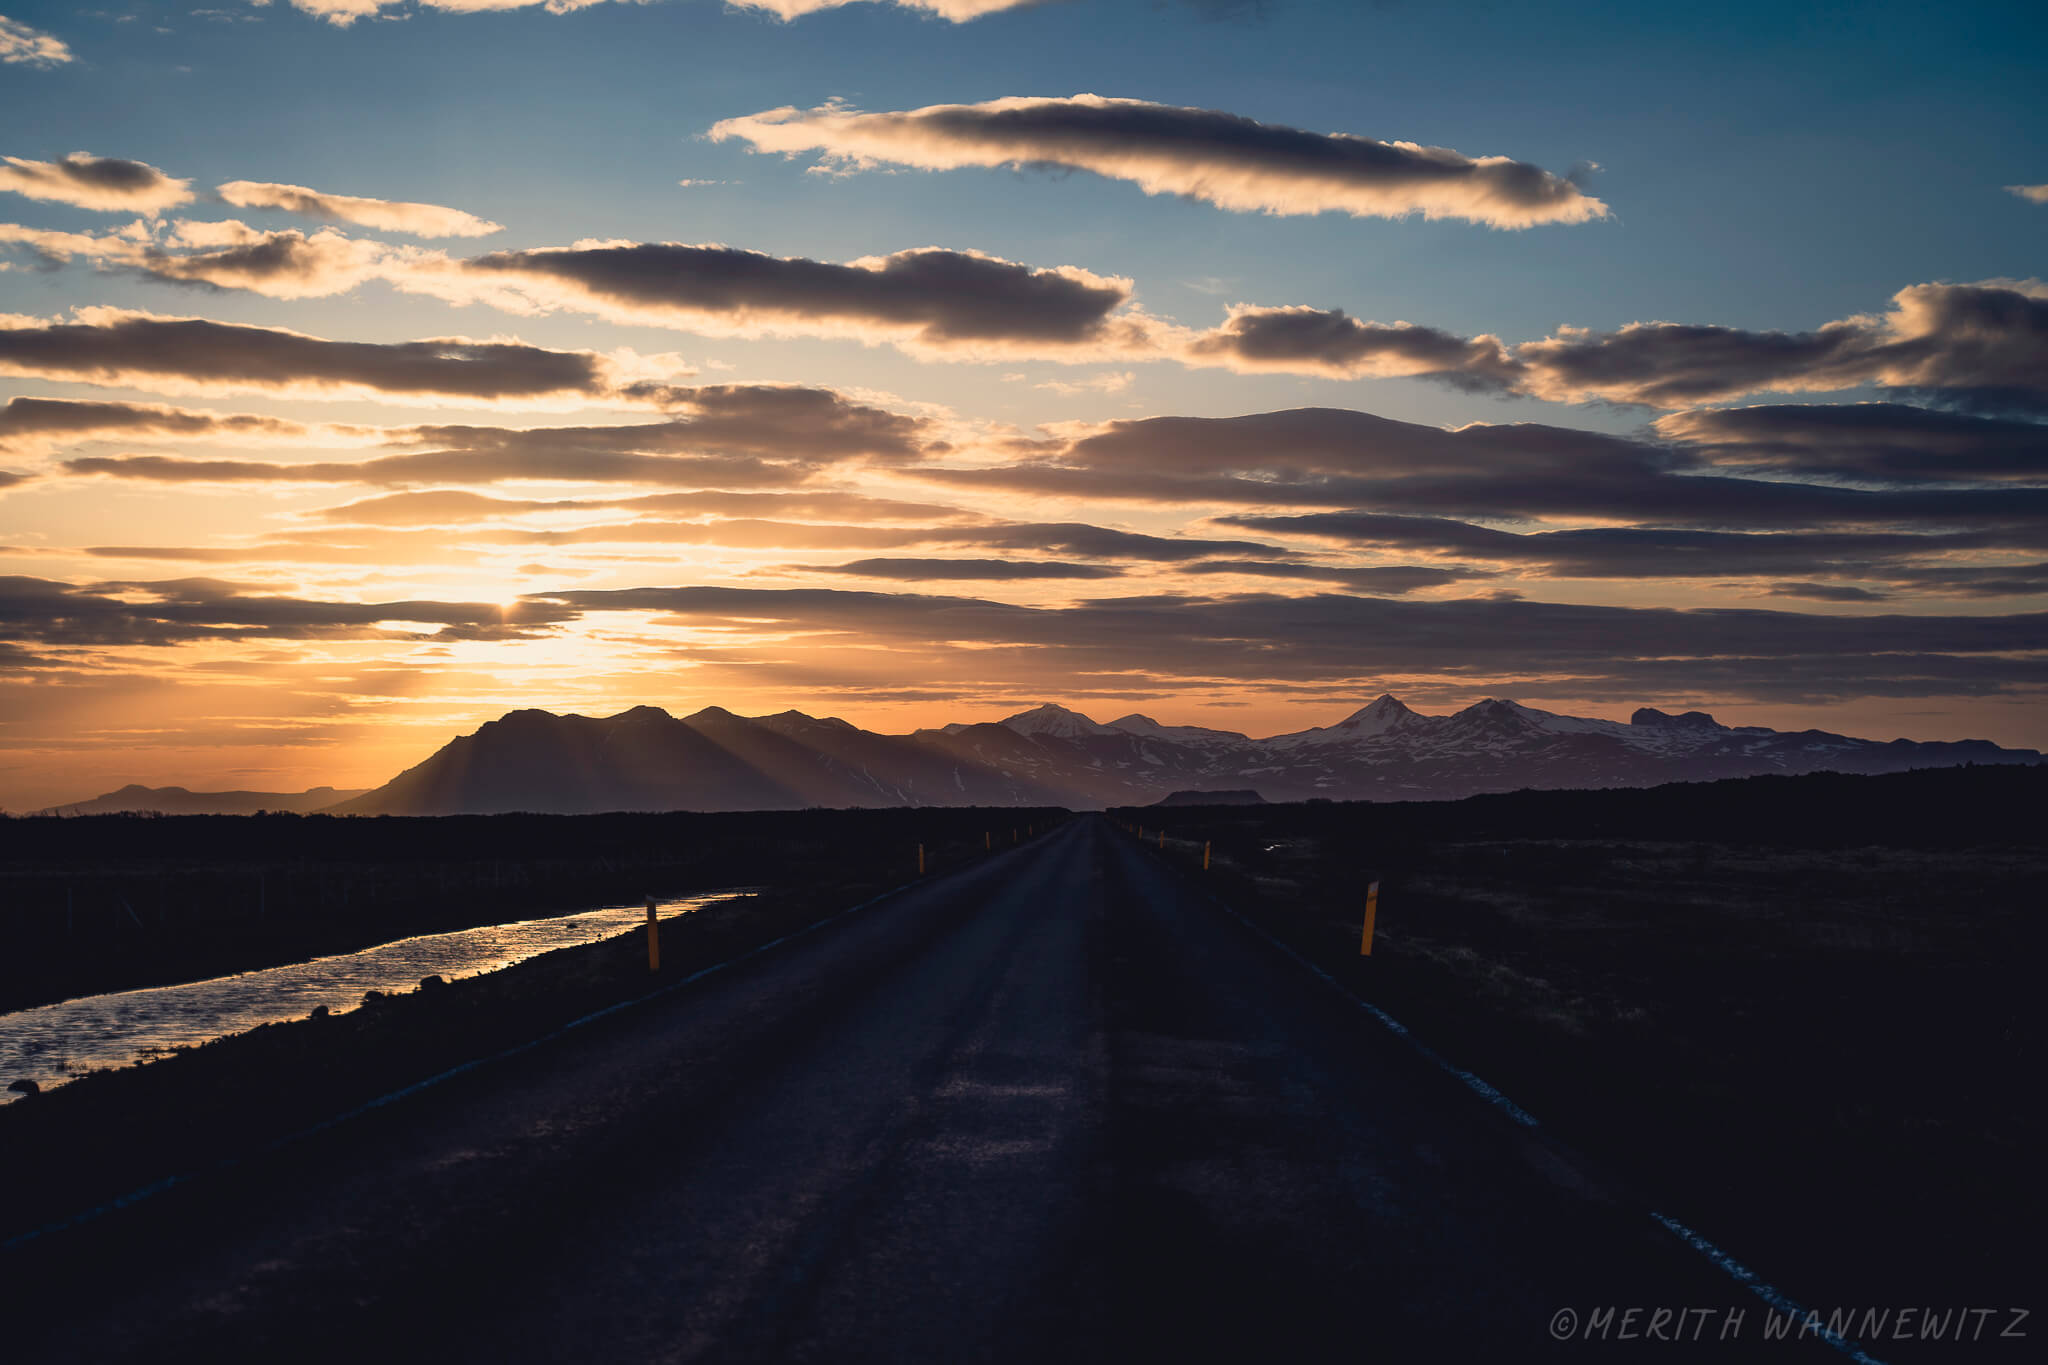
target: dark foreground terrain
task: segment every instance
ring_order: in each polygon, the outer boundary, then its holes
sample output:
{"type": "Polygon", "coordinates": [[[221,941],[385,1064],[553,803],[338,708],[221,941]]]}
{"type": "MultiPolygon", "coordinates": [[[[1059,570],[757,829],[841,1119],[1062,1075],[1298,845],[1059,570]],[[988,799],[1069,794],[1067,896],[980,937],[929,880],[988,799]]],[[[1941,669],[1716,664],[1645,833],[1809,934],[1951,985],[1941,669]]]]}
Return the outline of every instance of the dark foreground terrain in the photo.
{"type": "MultiPolygon", "coordinates": [[[[1346,998],[1210,903],[1169,863],[1099,818],[1081,818],[1021,848],[978,860],[694,982],[310,1136],[0,1253],[9,1360],[1253,1360],[1585,1358],[1603,1347],[1551,1340],[1559,1310],[1621,1305],[1749,1308],[1747,1340],[1656,1346],[1661,1357],[1828,1359],[1813,1342],[1757,1345],[1762,1303],[1647,1217],[1641,1195],[1447,1079],[1346,998]]],[[[13,1108],[53,1115],[86,1081],[13,1108]]],[[[126,1141],[149,1143],[148,1113],[136,1109],[126,1141]]],[[[422,994],[444,1000],[485,987],[488,978],[422,994]]],[[[1734,1248],[1771,1275],[1770,1247],[1734,1248]]]]}
{"type": "Polygon", "coordinates": [[[1584,1149],[1686,1207],[1709,1210],[1730,1240],[1777,1249],[1813,1296],[1844,1302],[2033,1301],[2041,1283],[2031,1246],[2041,1213],[2036,1167],[2047,1136],[2030,1082],[2044,1067],[2038,976],[2048,932],[2042,909],[2048,878],[2048,768],[1955,769],[1876,777],[1761,778],[1632,792],[1522,793],[1443,803],[1117,811],[1115,819],[1148,826],[1147,846],[1523,1104],[1584,1149]],[[1381,880],[1374,955],[1359,955],[1366,885],[1381,880]],[[1211,844],[1212,871],[1199,872],[1203,842],[1211,844]]]}
{"type": "Polygon", "coordinates": [[[953,867],[1056,817],[1048,808],[936,808],[834,811],[346,818],[299,814],[170,816],[116,815],[0,819],[0,1011],[81,995],[173,983],[277,965],[421,934],[732,886],[755,886],[806,894],[826,890],[856,899],[913,875],[921,843],[933,868],[953,867]]]}

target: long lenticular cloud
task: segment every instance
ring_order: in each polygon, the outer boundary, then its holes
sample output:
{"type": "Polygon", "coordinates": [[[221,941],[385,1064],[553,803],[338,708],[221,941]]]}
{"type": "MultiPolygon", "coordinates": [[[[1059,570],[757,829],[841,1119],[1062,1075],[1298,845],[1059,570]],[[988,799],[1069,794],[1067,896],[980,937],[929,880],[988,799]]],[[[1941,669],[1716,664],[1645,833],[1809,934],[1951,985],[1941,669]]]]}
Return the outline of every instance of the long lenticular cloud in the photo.
{"type": "Polygon", "coordinates": [[[306,217],[341,222],[424,237],[478,237],[502,231],[502,225],[453,208],[434,204],[331,194],[301,186],[268,182],[232,181],[219,185],[216,190],[227,203],[243,208],[275,208],[306,217]]]}
{"type": "MultiPolygon", "coordinates": [[[[134,453],[68,459],[62,465],[70,473],[163,483],[324,483],[404,486],[438,482],[485,483],[508,481],[632,482],[696,488],[800,483],[827,467],[853,462],[902,466],[946,449],[932,420],[888,411],[826,389],[771,385],[717,385],[662,390],[666,420],[619,425],[510,428],[442,424],[378,428],[320,428],[312,436],[413,448],[412,452],[356,461],[292,462],[204,459],[134,453]]],[[[42,437],[54,427],[73,436],[172,430],[210,437],[221,429],[246,432],[269,419],[164,408],[19,399],[0,411],[0,440],[42,437]]]]}
{"type": "Polygon", "coordinates": [[[326,398],[378,397],[390,401],[461,399],[497,402],[604,398],[617,394],[612,362],[596,353],[553,351],[517,342],[443,338],[394,343],[336,341],[287,330],[102,308],[81,308],[67,321],[0,314],[0,374],[185,393],[255,392],[326,398]]]}
{"type": "MultiPolygon", "coordinates": [[[[864,3],[889,4],[959,24],[1001,11],[1031,6],[1044,0],[727,0],[735,8],[764,11],[788,22],[809,14],[864,3]]],[[[562,14],[593,7],[606,0],[417,0],[421,8],[453,13],[488,13],[508,10],[545,8],[549,13],[562,14]]],[[[343,28],[361,19],[379,17],[384,11],[402,8],[405,0],[289,0],[294,8],[343,28]]]]}
{"type": "Polygon", "coordinates": [[[741,139],[760,152],[820,153],[827,162],[856,168],[892,163],[927,169],[1051,165],[1083,170],[1139,185],[1147,194],[1183,194],[1231,211],[1306,216],[1333,210],[1357,217],[1460,219],[1513,230],[1548,223],[1576,223],[1607,215],[1607,207],[1566,178],[1503,156],[1471,157],[1452,149],[1266,124],[1228,112],[1082,94],[1067,98],[1014,97],[967,105],[938,105],[898,112],[864,112],[833,103],[808,110],[785,107],[721,121],[708,132],[713,140],[741,139]]]}
{"type": "Polygon", "coordinates": [[[1605,334],[1566,328],[1546,339],[1515,346],[1514,359],[1524,372],[1517,387],[1534,396],[1555,401],[1604,400],[1666,408],[1721,401],[1760,391],[1811,392],[1847,389],[1867,383],[1902,389],[1977,395],[1986,404],[2048,407],[2048,286],[2037,280],[1994,279],[1967,284],[1925,283],[1898,290],[1887,314],[1850,316],[1802,334],[1666,322],[1636,323],[1605,334]]]}
{"type": "Polygon", "coordinates": [[[1033,267],[977,252],[923,247],[842,263],[779,257],[718,244],[618,242],[492,253],[448,264],[446,269],[404,268],[393,278],[398,287],[460,301],[478,300],[512,308],[570,308],[630,321],[727,334],[841,335],[869,341],[895,341],[934,351],[1093,348],[1113,342],[1113,313],[1131,300],[1132,282],[1068,266],[1033,267]]]}
{"type": "Polygon", "coordinates": [[[148,163],[74,152],[55,162],[0,156],[0,189],[44,201],[61,203],[94,211],[129,212],[153,215],[193,199],[189,180],[173,178],[148,163]]]}

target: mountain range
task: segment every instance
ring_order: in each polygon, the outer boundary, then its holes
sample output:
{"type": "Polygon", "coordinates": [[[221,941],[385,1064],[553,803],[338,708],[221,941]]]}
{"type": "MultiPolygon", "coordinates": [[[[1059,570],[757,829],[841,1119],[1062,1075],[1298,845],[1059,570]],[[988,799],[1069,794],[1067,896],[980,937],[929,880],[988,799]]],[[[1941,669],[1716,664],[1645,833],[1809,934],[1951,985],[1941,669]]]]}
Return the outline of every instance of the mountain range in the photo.
{"type": "Polygon", "coordinates": [[[1267,801],[1448,799],[1519,788],[1629,787],[1760,774],[1823,771],[1877,773],[1927,767],[2038,762],[2041,754],[1980,741],[1884,743],[1823,732],[1724,726],[1705,713],[1638,709],[1627,723],[1567,716],[1491,698],[1449,715],[1422,715],[1389,694],[1333,725],[1259,739],[1224,730],[1164,725],[1136,713],[1104,724],[1050,703],[992,723],[956,724],[890,736],[793,711],[748,719],[714,706],[682,718],[645,705],[603,719],[520,709],[458,738],[382,787],[328,806],[331,813],[421,815],[518,811],[730,810],[919,805],[1059,805],[1078,809],[1149,803],[1188,792],[1255,792],[1267,801]]]}
{"type": "Polygon", "coordinates": [[[337,789],[326,785],[295,793],[251,791],[191,791],[181,786],[153,787],[131,784],[88,800],[32,812],[39,815],[81,815],[144,812],[172,815],[195,814],[252,814],[262,811],[310,813],[365,794],[369,789],[337,789]]]}
{"type": "Polygon", "coordinates": [[[204,792],[135,786],[42,813],[250,813],[257,810],[412,815],[933,805],[1059,805],[1076,808],[1192,801],[1209,792],[1222,801],[1431,800],[1518,789],[1630,787],[1775,773],[1880,773],[1932,767],[2039,762],[2041,753],[1978,741],[1886,743],[1814,730],[1794,732],[1722,725],[1705,713],[1638,709],[1627,723],[1555,714],[1495,698],[1447,715],[1426,715],[1385,694],[1334,725],[1259,739],[1226,730],[1164,725],[1136,713],[1103,724],[1061,706],[1045,704],[996,722],[959,723],[892,736],[792,710],[751,719],[714,706],[680,718],[648,705],[599,719],[526,708],[487,723],[372,791],[314,788],[306,793],[204,792]]]}

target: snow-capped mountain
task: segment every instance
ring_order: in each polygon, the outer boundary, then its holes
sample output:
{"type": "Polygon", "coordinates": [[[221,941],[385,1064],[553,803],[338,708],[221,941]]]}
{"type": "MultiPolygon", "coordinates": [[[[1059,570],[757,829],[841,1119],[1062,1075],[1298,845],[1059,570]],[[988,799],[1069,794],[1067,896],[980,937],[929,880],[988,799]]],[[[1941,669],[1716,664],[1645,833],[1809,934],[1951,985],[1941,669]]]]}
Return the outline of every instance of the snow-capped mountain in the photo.
{"type": "Polygon", "coordinates": [[[1883,743],[1814,730],[1794,733],[1722,725],[1704,713],[1638,709],[1627,722],[1554,714],[1504,699],[1486,699],[1447,716],[1418,713],[1392,696],[1382,696],[1332,725],[1262,739],[1201,727],[1164,725],[1136,713],[1105,724],[1051,703],[994,722],[960,723],[892,737],[794,711],[747,719],[715,706],[680,719],[647,705],[605,719],[518,710],[452,742],[384,787],[332,807],[336,812],[430,814],[524,810],[579,812],[625,809],[773,809],[811,806],[1060,805],[1080,808],[1155,802],[1177,791],[1254,791],[1265,799],[1444,799],[1517,788],[1611,787],[1823,770],[1871,773],[1967,763],[2032,763],[2041,755],[1979,741],[1883,743]]]}

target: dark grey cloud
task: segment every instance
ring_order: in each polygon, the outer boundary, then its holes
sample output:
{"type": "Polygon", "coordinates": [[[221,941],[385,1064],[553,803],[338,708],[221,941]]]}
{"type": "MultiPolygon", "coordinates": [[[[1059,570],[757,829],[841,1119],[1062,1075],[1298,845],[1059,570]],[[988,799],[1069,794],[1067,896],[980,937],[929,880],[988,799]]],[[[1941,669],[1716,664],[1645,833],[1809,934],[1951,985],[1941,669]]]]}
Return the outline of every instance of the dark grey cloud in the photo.
{"type": "Polygon", "coordinates": [[[924,546],[1025,552],[1082,559],[1180,563],[1224,554],[1292,559],[1294,552],[1253,541],[1151,535],[1080,523],[1011,523],[892,527],[731,518],[693,522],[646,520],[561,530],[491,532],[481,538],[513,543],[576,544],[640,542],[718,545],[733,548],[890,548],[924,546]]]}
{"type": "Polygon", "coordinates": [[[419,637],[510,638],[531,636],[578,614],[575,609],[537,601],[505,607],[494,603],[452,603],[425,601],[329,602],[282,596],[249,595],[213,579],[189,578],[157,582],[79,585],[21,576],[0,576],[0,640],[54,647],[156,646],[211,640],[419,637]],[[145,600],[130,600],[101,589],[140,588],[145,600]]]}
{"type": "Polygon", "coordinates": [[[2031,562],[2022,564],[1953,564],[1898,568],[1881,576],[1896,587],[1932,595],[1987,598],[2048,594],[2048,562],[2031,562]]]}
{"type": "Polygon", "coordinates": [[[1048,560],[1013,561],[972,559],[914,558],[870,558],[832,566],[799,566],[815,572],[904,581],[1078,579],[1101,579],[1119,576],[1124,570],[1111,566],[1048,560]]]}
{"type": "Polygon", "coordinates": [[[1907,565],[1929,558],[2048,547],[2048,524],[1963,532],[1735,532],[1643,527],[1604,527],[1520,533],[1446,519],[1349,511],[1290,515],[1233,515],[1218,519],[1225,524],[1271,534],[1305,535],[1340,541],[1349,546],[1427,551],[1519,567],[1551,577],[1652,579],[1803,575],[1809,577],[1883,578],[1903,584],[1913,579],[1907,565]]]}
{"type": "Polygon", "coordinates": [[[105,268],[122,269],[161,281],[218,290],[239,289],[285,299],[323,297],[344,292],[377,277],[392,251],[379,243],[352,239],[331,230],[309,234],[295,230],[259,232],[238,222],[182,225],[171,248],[150,241],[127,250],[105,249],[97,256],[105,268]]]}
{"type": "Polygon", "coordinates": [[[275,328],[91,309],[74,322],[38,322],[0,329],[0,373],[116,386],[195,391],[233,390],[319,396],[358,395],[505,401],[598,396],[612,392],[606,360],[594,353],[554,351],[513,342],[437,339],[395,343],[341,342],[275,328]]]}
{"type": "Polygon", "coordinates": [[[1495,336],[1463,337],[1432,327],[1406,323],[1382,324],[1350,317],[1341,309],[1237,305],[1222,326],[1195,335],[1183,352],[1190,363],[1222,363],[1235,370],[1326,374],[1334,377],[1407,376],[1434,379],[1468,391],[1505,392],[1516,386],[1520,372],[1495,336]]]}
{"type": "Polygon", "coordinates": [[[884,499],[851,492],[804,493],[695,491],[603,499],[520,499],[496,497],[460,490],[433,490],[388,494],[319,510],[315,515],[329,521],[388,526],[465,524],[487,519],[547,511],[609,511],[656,512],[700,516],[778,516],[926,521],[953,518],[979,520],[979,515],[937,504],[884,499]]]}
{"type": "Polygon", "coordinates": [[[1345,686],[1406,675],[1488,682],[1507,677],[1597,679],[1641,697],[1669,695],[1687,676],[1704,679],[1688,690],[1782,700],[1914,695],[2024,693],[2048,683],[2048,613],[1948,616],[1614,607],[1493,599],[1418,601],[1342,595],[1099,598],[1065,606],[1029,607],[970,598],[814,589],[672,588],[564,591],[543,596],[548,604],[584,612],[645,611],[679,623],[804,632],[814,647],[887,648],[934,678],[952,678],[964,667],[1027,678],[1128,676],[1141,667],[1150,678],[1188,683],[1220,679],[1345,686]],[[964,661],[950,643],[976,644],[964,661]]]}
{"type": "MultiPolygon", "coordinates": [[[[612,425],[514,428],[443,424],[356,431],[380,434],[388,445],[437,447],[430,450],[350,461],[293,462],[205,459],[137,454],[69,459],[62,463],[67,472],[162,482],[360,483],[386,486],[519,480],[629,482],[702,488],[767,486],[802,482],[830,466],[851,461],[905,463],[948,450],[931,421],[856,402],[829,390],[777,385],[720,385],[697,387],[661,386],[657,398],[674,414],[663,421],[612,425]]],[[[195,434],[218,434],[226,428],[192,416],[195,434]]],[[[104,418],[113,430],[119,412],[104,418]]],[[[252,430],[265,419],[248,419],[252,430]]]]}
{"type": "Polygon", "coordinates": [[[1872,384],[1992,407],[2004,405],[2041,411],[2048,402],[2048,287],[2037,281],[1992,280],[1969,284],[1922,283],[1897,291],[1888,312],[1833,321],[1809,332],[1793,333],[1667,322],[1639,323],[1606,334],[1575,330],[1512,348],[1523,392],[1558,401],[1598,400],[1672,408],[1727,400],[1762,391],[1827,391],[1872,384]]]}
{"type": "Polygon", "coordinates": [[[947,450],[932,421],[858,402],[832,390],[803,385],[736,385],[664,386],[643,392],[676,415],[671,420],[643,424],[519,429],[482,426],[420,425],[395,434],[402,441],[453,450],[513,454],[548,452],[743,455],[824,463],[858,457],[887,461],[911,461],[947,450]]]}
{"type": "Polygon", "coordinates": [[[926,533],[933,542],[976,545],[1007,550],[1032,550],[1087,558],[1128,559],[1175,563],[1221,555],[1252,555],[1275,558],[1291,558],[1291,552],[1262,543],[1248,541],[1156,536],[1081,523],[1025,523],[982,527],[936,528],[926,533]]]}
{"type": "MultiPolygon", "coordinates": [[[[57,202],[91,210],[152,215],[192,199],[189,180],[175,179],[147,163],[75,152],[53,162],[0,156],[0,191],[9,191],[40,200],[57,202]]],[[[0,26],[0,50],[4,50],[8,34],[0,26]]],[[[9,55],[7,61],[21,60],[9,55]]]]}
{"type": "Polygon", "coordinates": [[[42,449],[70,440],[96,438],[110,435],[220,439],[258,437],[282,440],[306,437],[309,429],[302,423],[257,414],[223,414],[161,405],[19,396],[0,406],[0,449],[42,449]]]}
{"type": "Polygon", "coordinates": [[[1186,564],[1184,571],[1191,574],[1266,577],[1339,584],[1359,594],[1398,596],[1420,590],[1450,586],[1459,582],[1496,577],[1498,571],[1459,567],[1400,565],[1348,566],[1287,561],[1217,560],[1186,564]]]}
{"type": "Polygon", "coordinates": [[[633,453],[541,449],[524,451],[436,451],[378,457],[369,460],[291,463],[133,455],[74,458],[62,462],[69,473],[168,483],[298,483],[365,484],[393,487],[427,484],[490,484],[509,481],[610,482],[693,488],[771,486],[802,482],[814,472],[810,466],[771,462],[751,457],[662,456],[633,453]]]}
{"type": "Polygon", "coordinates": [[[1890,593],[1849,585],[1797,581],[1773,583],[1763,591],[1764,596],[1801,598],[1829,602],[1872,602],[1890,600],[1890,593]]]}
{"type": "Polygon", "coordinates": [[[741,139],[761,152],[821,153],[827,160],[857,167],[890,163],[926,168],[1055,166],[1083,170],[1137,184],[1150,194],[1176,194],[1235,211],[1290,215],[1342,212],[1361,217],[1457,218],[1507,229],[1604,217],[1607,207],[1569,179],[1503,156],[1469,156],[1454,150],[1340,133],[1325,134],[1257,121],[1227,112],[1081,94],[1068,98],[1009,98],[968,105],[938,105],[897,112],[863,112],[836,104],[805,110],[787,107],[720,121],[708,133],[713,140],[741,139]]]}
{"type": "MultiPolygon", "coordinates": [[[[722,245],[638,243],[490,253],[460,262],[457,275],[496,288],[515,288],[543,304],[605,310],[630,318],[713,330],[838,332],[868,340],[907,340],[934,350],[1013,343],[1061,346],[1094,345],[1107,339],[1110,315],[1130,300],[1131,284],[1070,267],[1037,268],[972,252],[922,248],[845,264],[776,256],[722,245]]],[[[421,279],[419,289],[460,296],[463,286],[450,280],[421,279]]]]}
{"type": "Polygon", "coordinates": [[[2048,482],[2048,424],[1888,402],[1843,404],[1788,404],[1684,410],[1656,419],[1657,433],[1687,446],[1715,464],[1736,470],[1885,483],[2005,481],[2048,482]]]}
{"type": "Polygon", "coordinates": [[[1233,504],[1249,507],[1315,506],[1486,520],[1599,519],[1698,527],[1964,526],[2039,522],[2048,515],[2048,488],[2014,487],[1863,489],[1774,478],[1739,478],[1714,470],[1703,453],[1688,447],[1532,423],[1478,424],[1450,430],[1341,409],[1309,408],[1225,418],[1166,417],[1112,422],[1063,442],[1045,444],[1036,458],[1008,467],[930,471],[925,477],[958,487],[1183,504],[1233,504]]]}

